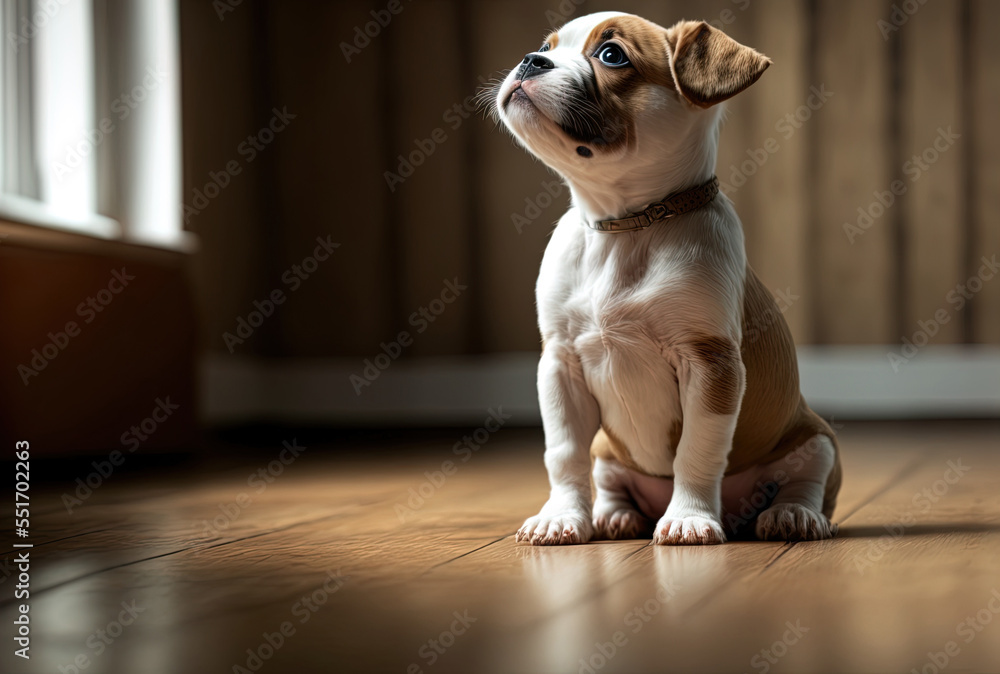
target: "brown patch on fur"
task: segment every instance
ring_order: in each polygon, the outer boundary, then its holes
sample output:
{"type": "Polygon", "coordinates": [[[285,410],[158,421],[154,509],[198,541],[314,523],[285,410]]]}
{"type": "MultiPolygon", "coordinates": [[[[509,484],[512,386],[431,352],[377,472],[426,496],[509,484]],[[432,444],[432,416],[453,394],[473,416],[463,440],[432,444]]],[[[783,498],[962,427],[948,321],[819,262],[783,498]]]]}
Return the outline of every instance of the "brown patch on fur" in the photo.
{"type": "Polygon", "coordinates": [[[643,107],[639,101],[641,84],[648,83],[674,88],[670,67],[665,29],[644,19],[633,16],[622,16],[608,19],[593,28],[586,41],[582,54],[591,61],[596,84],[593,102],[599,108],[606,127],[604,148],[615,149],[635,142],[633,111],[643,107]],[[632,66],[613,68],[601,64],[595,53],[600,45],[612,40],[623,48],[632,66]]]}
{"type": "Polygon", "coordinates": [[[831,439],[836,452],[834,468],[827,480],[823,514],[831,517],[841,482],[841,469],[838,445],[833,431],[825,421],[810,409],[800,393],[795,346],[787,325],[773,298],[752,269],[747,266],[744,290],[742,358],[746,373],[746,387],[726,472],[732,474],[780,459],[804,444],[815,435],[825,435],[831,439]]]}
{"type": "Polygon", "coordinates": [[[762,462],[761,457],[773,449],[786,430],[791,420],[796,417],[801,398],[797,367],[797,357],[793,340],[784,318],[770,293],[748,264],[745,275],[742,327],[741,356],[746,373],[746,386],[734,439],[734,447],[730,457],[730,472],[735,472],[762,462]]]}
{"type": "Polygon", "coordinates": [[[592,61],[599,83],[607,86],[600,86],[600,95],[611,93],[625,96],[638,82],[642,81],[673,88],[665,29],[644,19],[633,16],[621,16],[609,19],[596,26],[592,30],[585,43],[583,54],[592,61]],[[601,66],[595,53],[600,45],[612,40],[623,47],[633,67],[615,68],[601,66]]]}
{"type": "Polygon", "coordinates": [[[771,63],[770,59],[756,51],[737,42],[721,31],[704,22],[683,21],[676,24],[668,30],[672,54],[670,65],[678,92],[692,103],[701,107],[709,107],[730,98],[752,85],[763,73],[771,63]]]}
{"type": "Polygon", "coordinates": [[[744,284],[743,335],[741,351],[746,374],[747,384],[734,439],[734,446],[729,458],[729,472],[738,472],[746,468],[778,458],[782,455],[779,443],[801,416],[804,405],[800,394],[795,347],[786,323],[769,291],[765,288],[753,270],[748,265],[744,284]]]}
{"type": "Polygon", "coordinates": [[[736,345],[730,340],[724,338],[705,335],[684,346],[684,350],[690,358],[704,369],[704,393],[706,405],[709,412],[725,415],[734,413],[739,405],[740,352],[736,345]]]}
{"type": "Polygon", "coordinates": [[[550,49],[555,49],[558,45],[559,39],[558,32],[554,31],[547,35],[543,43],[549,45],[550,49]]]}

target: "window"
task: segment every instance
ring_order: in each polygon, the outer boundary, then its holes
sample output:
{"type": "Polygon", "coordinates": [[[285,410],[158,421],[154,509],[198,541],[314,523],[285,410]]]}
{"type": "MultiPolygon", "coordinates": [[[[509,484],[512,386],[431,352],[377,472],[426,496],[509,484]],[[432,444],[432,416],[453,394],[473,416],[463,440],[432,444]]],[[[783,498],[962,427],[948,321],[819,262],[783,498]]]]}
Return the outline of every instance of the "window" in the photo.
{"type": "Polygon", "coordinates": [[[193,241],[181,228],[181,188],[178,26],[176,0],[4,0],[0,21],[4,42],[0,63],[0,219],[150,245],[188,249],[193,241]]]}

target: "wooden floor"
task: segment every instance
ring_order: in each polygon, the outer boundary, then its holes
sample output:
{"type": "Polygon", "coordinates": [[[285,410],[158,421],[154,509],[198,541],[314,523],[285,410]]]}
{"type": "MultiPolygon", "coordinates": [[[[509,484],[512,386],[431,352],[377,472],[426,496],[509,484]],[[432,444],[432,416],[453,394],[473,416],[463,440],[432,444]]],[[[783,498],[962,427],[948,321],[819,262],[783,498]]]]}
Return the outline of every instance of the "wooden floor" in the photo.
{"type": "MultiPolygon", "coordinates": [[[[113,476],[70,516],[61,503],[61,488],[32,500],[32,658],[29,664],[12,657],[10,637],[4,639],[3,672],[76,672],[122,674],[265,672],[796,672],[1000,672],[1000,425],[880,426],[847,423],[840,431],[846,475],[836,518],[841,534],[833,541],[794,544],[742,542],[710,547],[657,547],[642,539],[543,549],[513,543],[512,533],[546,499],[539,433],[502,429],[465,461],[451,449],[460,436],[416,445],[404,452],[330,453],[312,445],[259,493],[246,480],[278,456],[278,450],[191,473],[113,476]]],[[[11,576],[1,585],[0,621],[9,626],[14,617],[11,576]]]]}

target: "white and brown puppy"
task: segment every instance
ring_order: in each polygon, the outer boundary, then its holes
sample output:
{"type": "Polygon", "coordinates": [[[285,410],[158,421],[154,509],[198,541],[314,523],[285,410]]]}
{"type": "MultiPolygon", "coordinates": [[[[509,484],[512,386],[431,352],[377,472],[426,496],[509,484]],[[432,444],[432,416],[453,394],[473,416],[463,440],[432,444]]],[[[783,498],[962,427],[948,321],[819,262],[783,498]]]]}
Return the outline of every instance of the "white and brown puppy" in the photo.
{"type": "Polygon", "coordinates": [[[832,514],[841,479],[838,449],[831,428],[806,405],[799,391],[795,347],[773,299],[747,263],[740,220],[714,179],[722,102],[752,85],[771,61],[703,22],[683,21],[667,29],[636,16],[609,12],[579,17],[548,36],[540,49],[527,55],[496,89],[495,112],[520,143],[563,177],[572,194],[572,208],[559,220],[544,255],[537,286],[539,322],[544,346],[537,374],[551,495],[539,514],[526,520],[516,538],[536,544],[583,543],[595,536],[626,538],[652,528],[655,543],[721,543],[737,524],[756,521],[756,535],[766,539],[819,539],[833,536],[832,514]]]}

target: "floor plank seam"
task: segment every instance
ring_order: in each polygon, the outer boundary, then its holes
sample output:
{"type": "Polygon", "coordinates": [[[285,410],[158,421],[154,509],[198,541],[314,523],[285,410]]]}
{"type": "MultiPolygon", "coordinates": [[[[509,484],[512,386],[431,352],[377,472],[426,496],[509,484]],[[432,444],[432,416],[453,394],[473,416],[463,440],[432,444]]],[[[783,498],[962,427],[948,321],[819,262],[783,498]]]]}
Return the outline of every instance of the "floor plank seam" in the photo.
{"type": "Polygon", "coordinates": [[[772,566],[775,564],[797,544],[797,541],[789,541],[778,552],[775,556],[774,556],[758,571],[757,575],[758,577],[765,572],[772,566]]]}
{"type": "Polygon", "coordinates": [[[886,482],[867,498],[858,504],[839,521],[839,525],[857,513],[887,491],[897,482],[907,477],[918,469],[927,460],[933,455],[937,453],[932,450],[928,450],[913,459],[894,475],[889,478],[886,482]]]}
{"type": "Polygon", "coordinates": [[[622,561],[627,560],[643,551],[644,550],[652,546],[652,541],[650,541],[624,557],[622,561]]]}
{"type": "MultiPolygon", "coordinates": [[[[210,545],[192,546],[107,567],[83,574],[40,589],[33,593],[37,595],[57,589],[81,580],[114,570],[190,551],[202,551],[216,548],[284,531],[301,526],[339,517],[340,513],[334,515],[326,516],[312,520],[300,522],[280,528],[210,545]]],[[[0,601],[0,608],[13,604],[18,600],[12,599],[0,601]]]]}
{"type": "Polygon", "coordinates": [[[439,563],[432,566],[422,573],[421,576],[425,575],[438,568],[486,548],[507,538],[512,536],[517,532],[511,532],[505,534],[498,538],[474,549],[461,554],[452,558],[439,563]]]}
{"type": "Polygon", "coordinates": [[[48,545],[97,533],[115,530],[111,528],[103,528],[71,535],[38,543],[33,545],[33,549],[37,549],[48,545]]]}

